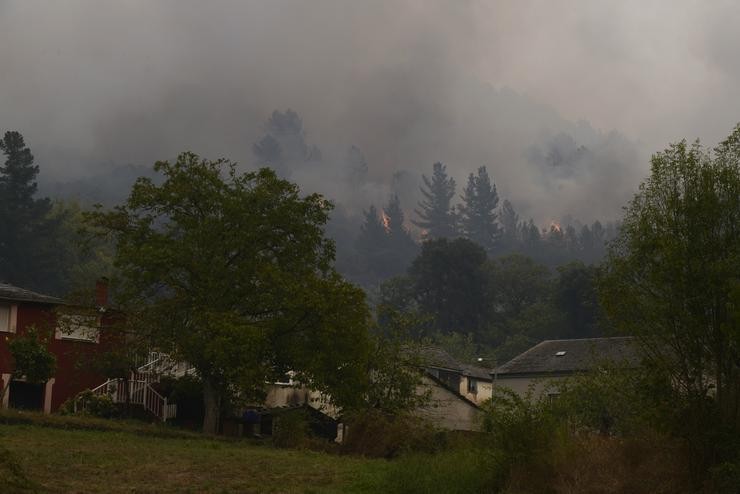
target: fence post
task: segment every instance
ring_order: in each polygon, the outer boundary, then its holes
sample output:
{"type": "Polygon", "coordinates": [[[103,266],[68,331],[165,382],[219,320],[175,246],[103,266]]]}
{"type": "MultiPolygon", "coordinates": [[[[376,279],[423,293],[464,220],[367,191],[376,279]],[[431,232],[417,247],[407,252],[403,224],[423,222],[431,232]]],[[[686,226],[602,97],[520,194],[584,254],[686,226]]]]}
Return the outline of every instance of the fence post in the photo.
{"type": "Polygon", "coordinates": [[[166,422],[167,418],[168,411],[168,407],[167,402],[168,402],[167,397],[164,397],[163,402],[162,414],[162,418],[163,422],[166,422]]]}

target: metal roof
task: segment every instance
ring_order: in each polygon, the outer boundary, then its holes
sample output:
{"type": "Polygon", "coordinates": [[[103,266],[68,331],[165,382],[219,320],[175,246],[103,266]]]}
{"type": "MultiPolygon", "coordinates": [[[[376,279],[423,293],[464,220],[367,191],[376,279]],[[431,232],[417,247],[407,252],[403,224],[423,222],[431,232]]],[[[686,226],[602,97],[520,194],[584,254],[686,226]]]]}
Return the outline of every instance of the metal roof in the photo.
{"type": "Polygon", "coordinates": [[[630,366],[636,366],[639,362],[639,354],[633,337],[610,337],[608,338],[596,338],[561,340],[546,340],[538,344],[496,369],[496,373],[499,377],[505,375],[548,374],[567,373],[590,370],[606,360],[615,363],[625,363],[630,366]]]}

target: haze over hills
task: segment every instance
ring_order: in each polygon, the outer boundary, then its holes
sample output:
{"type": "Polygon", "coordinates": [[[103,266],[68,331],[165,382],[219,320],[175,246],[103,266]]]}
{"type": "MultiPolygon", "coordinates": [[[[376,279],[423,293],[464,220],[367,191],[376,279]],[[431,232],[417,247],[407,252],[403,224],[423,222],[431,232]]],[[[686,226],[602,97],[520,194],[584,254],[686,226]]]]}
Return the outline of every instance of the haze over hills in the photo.
{"type": "MultiPolygon", "coordinates": [[[[516,57],[506,49],[523,34],[506,26],[505,18],[521,15],[520,8],[504,3],[492,9],[481,3],[376,2],[359,6],[327,1],[306,3],[217,3],[205,11],[196,3],[178,2],[176,7],[136,3],[96,8],[84,3],[42,7],[25,1],[0,4],[0,32],[14,43],[2,43],[0,50],[3,59],[0,128],[20,130],[35,152],[45,190],[53,192],[57,184],[84,182],[60,188],[69,192],[103,180],[106,199],[115,195],[116,183],[128,184],[127,172],[110,170],[121,165],[150,166],[155,160],[172,158],[187,149],[211,158],[228,157],[248,167],[256,163],[251,148],[264,134],[264,124],[274,110],[294,109],[303,120],[307,142],[320,148],[322,159],[295,171],[292,177],[309,190],[325,192],[353,214],[386,200],[391,189],[400,189],[405,209],[412,210],[417,201],[419,175],[430,171],[432,163],[442,160],[460,185],[477,166],[487,166],[501,192],[525,218],[533,217],[540,226],[569,215],[585,222],[617,218],[624,201],[647,171],[647,157],[667,141],[651,139],[648,145],[635,141],[640,132],[620,112],[604,115],[605,106],[613,107],[615,95],[601,94],[590,73],[556,66],[555,60],[568,61],[540,38],[549,34],[561,40],[565,26],[540,26],[516,57]],[[367,181],[360,187],[338,181],[351,145],[360,149],[369,166],[367,181]],[[577,85],[590,84],[575,101],[563,100],[537,88],[560,88],[565,80],[577,85]],[[514,69],[524,63],[534,65],[532,73],[547,74],[536,81],[522,80],[514,69]],[[33,34],[24,28],[34,20],[33,34]]],[[[625,50],[634,50],[630,40],[616,38],[611,41],[625,50]]],[[[576,30],[563,46],[584,42],[576,30]]],[[[614,13],[615,23],[628,14],[620,10],[614,13]]],[[[588,18],[594,14],[584,8],[578,15],[588,18]]],[[[597,53],[580,53],[585,62],[597,53]]],[[[542,16],[551,8],[540,4],[542,16]]],[[[576,21],[565,15],[567,27],[576,21]]]]}

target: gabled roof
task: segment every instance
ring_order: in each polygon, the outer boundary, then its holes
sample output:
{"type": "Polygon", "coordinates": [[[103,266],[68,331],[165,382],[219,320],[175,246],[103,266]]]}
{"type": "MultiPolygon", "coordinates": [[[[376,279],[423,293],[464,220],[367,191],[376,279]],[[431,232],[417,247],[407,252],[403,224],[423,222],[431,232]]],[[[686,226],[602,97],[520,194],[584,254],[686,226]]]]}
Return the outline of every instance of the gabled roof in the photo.
{"type": "Polygon", "coordinates": [[[424,366],[455,371],[462,373],[463,369],[463,365],[443,349],[439,347],[430,345],[422,346],[418,349],[421,362],[424,366]]]}
{"type": "Polygon", "coordinates": [[[492,380],[491,375],[494,369],[487,368],[471,365],[463,364],[462,375],[473,377],[477,379],[488,380],[492,380]]]}
{"type": "Polygon", "coordinates": [[[42,294],[8,284],[4,283],[0,283],[0,301],[32,302],[53,305],[65,304],[64,300],[51,296],[42,294]]]}
{"type": "Polygon", "coordinates": [[[422,364],[426,367],[447,370],[459,373],[462,375],[484,380],[491,380],[492,369],[461,363],[442,348],[430,345],[419,347],[419,353],[422,364]]]}
{"type": "Polygon", "coordinates": [[[496,373],[499,377],[509,375],[546,374],[569,373],[590,370],[605,361],[617,363],[625,363],[630,366],[637,366],[639,362],[639,355],[633,337],[611,337],[609,338],[596,338],[561,340],[547,340],[538,344],[496,369],[496,373]]]}

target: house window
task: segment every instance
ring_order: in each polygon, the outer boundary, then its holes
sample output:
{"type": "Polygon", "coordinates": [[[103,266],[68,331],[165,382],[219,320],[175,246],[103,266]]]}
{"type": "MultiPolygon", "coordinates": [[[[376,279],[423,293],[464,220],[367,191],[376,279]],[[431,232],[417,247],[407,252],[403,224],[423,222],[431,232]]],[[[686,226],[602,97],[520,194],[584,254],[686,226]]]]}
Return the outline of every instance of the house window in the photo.
{"type": "Polygon", "coordinates": [[[547,395],[547,399],[548,403],[552,404],[553,403],[557,400],[560,394],[559,392],[549,392],[547,395]]]}
{"type": "Polygon", "coordinates": [[[16,330],[16,324],[15,319],[17,310],[17,306],[9,304],[0,304],[0,332],[9,332],[14,333],[16,330]]]}
{"type": "Polygon", "coordinates": [[[477,394],[478,389],[477,386],[477,380],[473,378],[468,378],[468,393],[475,394],[477,394]]]}
{"type": "Polygon", "coordinates": [[[83,315],[72,315],[67,314],[59,316],[58,327],[56,333],[57,339],[83,341],[93,342],[97,343],[99,340],[99,318],[95,316],[83,315]]]}

